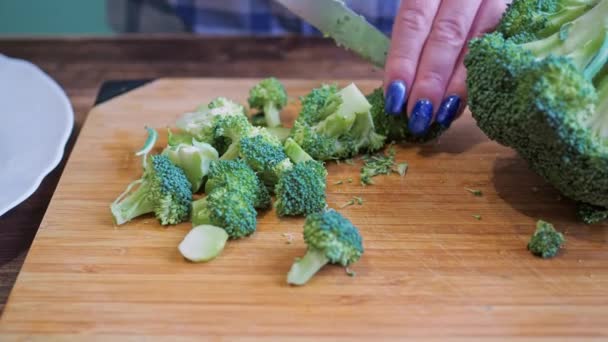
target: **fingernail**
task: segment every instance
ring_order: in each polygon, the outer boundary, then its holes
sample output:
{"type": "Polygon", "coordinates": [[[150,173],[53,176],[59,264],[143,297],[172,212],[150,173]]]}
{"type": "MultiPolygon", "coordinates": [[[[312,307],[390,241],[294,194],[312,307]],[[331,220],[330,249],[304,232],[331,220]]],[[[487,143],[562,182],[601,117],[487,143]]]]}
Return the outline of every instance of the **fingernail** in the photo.
{"type": "Polygon", "coordinates": [[[455,118],[457,114],[460,107],[461,101],[460,97],[456,95],[452,95],[445,98],[441,104],[438,110],[436,116],[436,122],[445,128],[449,128],[452,122],[455,118]]]}
{"type": "Polygon", "coordinates": [[[422,135],[426,133],[430,126],[433,114],[433,106],[431,102],[427,99],[417,100],[409,119],[408,126],[410,132],[415,135],[422,135]]]}
{"type": "Polygon", "coordinates": [[[385,111],[389,114],[395,116],[399,116],[403,112],[406,96],[407,91],[406,86],[404,82],[400,80],[396,80],[391,83],[388,88],[386,94],[385,111]]]}

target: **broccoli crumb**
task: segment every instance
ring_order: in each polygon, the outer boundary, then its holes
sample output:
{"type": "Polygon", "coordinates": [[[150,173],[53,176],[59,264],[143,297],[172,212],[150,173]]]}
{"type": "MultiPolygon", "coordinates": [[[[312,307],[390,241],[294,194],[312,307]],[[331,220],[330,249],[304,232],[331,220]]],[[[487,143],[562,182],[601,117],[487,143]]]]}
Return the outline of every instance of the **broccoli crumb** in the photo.
{"type": "Polygon", "coordinates": [[[355,271],[347,267],[346,269],[345,267],[345,271],[347,275],[351,277],[354,277],[358,274],[355,271]]]}
{"type": "Polygon", "coordinates": [[[374,184],[372,178],[379,175],[388,175],[396,171],[394,170],[395,160],[395,156],[396,152],[392,143],[388,150],[388,154],[379,153],[375,155],[369,155],[363,156],[364,165],[361,169],[360,173],[361,183],[363,185],[369,185],[374,184]]]}
{"type": "Polygon", "coordinates": [[[537,227],[528,244],[528,250],[535,255],[544,258],[550,258],[555,256],[565,241],[565,239],[562,233],[556,231],[553,225],[540,219],[535,227],[537,227]]]}
{"type": "Polygon", "coordinates": [[[293,234],[291,233],[283,233],[282,236],[286,238],[286,244],[291,244],[293,242],[294,238],[293,234]]]}
{"type": "Polygon", "coordinates": [[[404,163],[399,163],[397,167],[397,172],[401,177],[405,176],[405,175],[407,171],[409,166],[407,163],[403,162],[404,163]]]}
{"type": "Polygon", "coordinates": [[[477,220],[481,220],[482,219],[481,215],[475,214],[477,215],[472,215],[473,218],[477,220]]]}
{"type": "Polygon", "coordinates": [[[483,192],[482,191],[477,189],[465,188],[465,190],[469,192],[474,195],[474,196],[479,197],[483,196],[483,192]]]}
{"type": "Polygon", "coordinates": [[[352,165],[350,166],[354,165],[354,163],[353,159],[347,159],[343,161],[345,162],[344,163],[348,165],[352,165]]]}
{"type": "Polygon", "coordinates": [[[354,196],[353,198],[344,204],[340,207],[342,209],[356,204],[358,205],[362,205],[364,202],[362,198],[360,197],[354,196]]]}
{"type": "Polygon", "coordinates": [[[341,180],[337,181],[333,184],[336,185],[342,185],[343,183],[343,181],[341,180]]]}

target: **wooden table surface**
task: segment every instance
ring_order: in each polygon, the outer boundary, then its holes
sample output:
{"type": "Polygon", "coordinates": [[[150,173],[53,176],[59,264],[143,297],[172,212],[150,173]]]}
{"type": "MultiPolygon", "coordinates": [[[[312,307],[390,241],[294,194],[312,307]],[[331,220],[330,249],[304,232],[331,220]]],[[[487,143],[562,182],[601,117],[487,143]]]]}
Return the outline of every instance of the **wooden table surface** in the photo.
{"type": "Polygon", "coordinates": [[[75,127],[62,162],[42,183],[38,190],[27,200],[0,218],[0,314],[57,184],[69,153],[89,110],[92,106],[99,87],[105,80],[171,77],[264,77],[270,75],[284,78],[333,79],[381,79],[381,73],[357,57],[334,46],[332,42],[322,39],[294,38],[253,40],[234,38],[207,38],[184,36],[134,36],[117,38],[23,39],[0,39],[0,53],[11,57],[22,58],[37,64],[60,84],[68,94],[75,111],[75,127]]]}

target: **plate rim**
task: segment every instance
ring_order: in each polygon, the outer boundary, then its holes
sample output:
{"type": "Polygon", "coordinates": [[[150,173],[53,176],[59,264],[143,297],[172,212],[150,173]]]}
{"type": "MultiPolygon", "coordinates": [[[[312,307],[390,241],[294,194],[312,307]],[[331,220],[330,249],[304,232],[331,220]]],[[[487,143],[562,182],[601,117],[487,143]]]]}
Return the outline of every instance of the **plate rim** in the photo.
{"type": "Polygon", "coordinates": [[[10,57],[0,53],[0,61],[4,61],[7,63],[19,64],[29,68],[40,76],[42,81],[46,83],[52,91],[56,92],[58,98],[63,104],[66,110],[64,111],[65,123],[61,137],[54,151],[54,157],[49,159],[50,160],[47,165],[39,170],[28,187],[24,188],[20,195],[13,200],[9,200],[5,206],[0,207],[0,217],[16,207],[27,199],[38,189],[44,178],[56,168],[64,157],[65,152],[65,148],[73,131],[74,123],[74,111],[71,103],[66,93],[60,85],[42,69],[36,65],[26,60],[10,57]]]}

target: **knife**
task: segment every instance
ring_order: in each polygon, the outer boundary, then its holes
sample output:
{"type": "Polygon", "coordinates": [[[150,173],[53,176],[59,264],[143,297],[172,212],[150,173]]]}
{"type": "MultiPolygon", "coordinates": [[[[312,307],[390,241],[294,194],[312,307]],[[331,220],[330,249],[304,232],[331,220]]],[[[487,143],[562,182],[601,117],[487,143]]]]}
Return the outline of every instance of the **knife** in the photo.
{"type": "Polygon", "coordinates": [[[390,39],[383,33],[372,25],[362,16],[351,10],[343,1],[337,0],[275,0],[295,14],[308,22],[315,27],[325,35],[334,39],[337,45],[353,51],[364,59],[369,61],[378,67],[383,69],[390,45],[390,39]]]}

